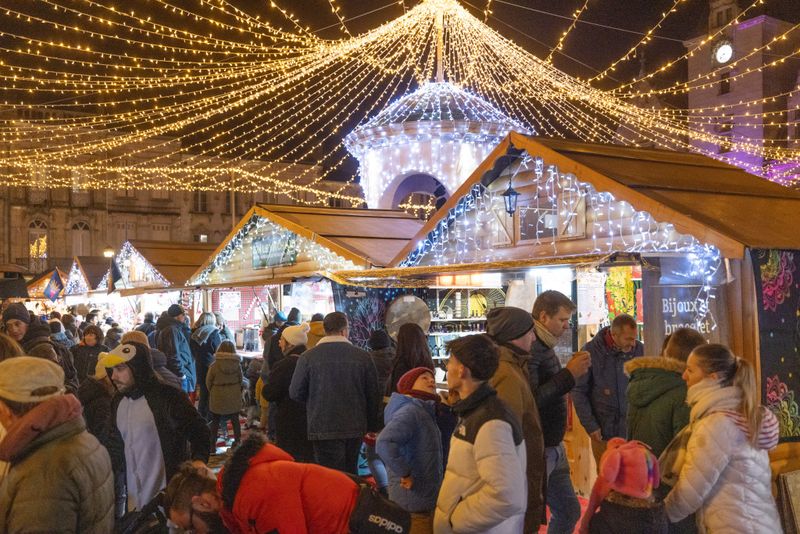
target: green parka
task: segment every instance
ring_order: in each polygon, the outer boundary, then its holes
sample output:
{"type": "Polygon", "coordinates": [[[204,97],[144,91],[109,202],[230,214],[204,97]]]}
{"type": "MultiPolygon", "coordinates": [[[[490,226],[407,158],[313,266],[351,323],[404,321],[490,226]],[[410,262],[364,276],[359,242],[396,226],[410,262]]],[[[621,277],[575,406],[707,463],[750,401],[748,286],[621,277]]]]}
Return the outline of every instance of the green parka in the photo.
{"type": "Polygon", "coordinates": [[[651,447],[655,455],[659,456],[677,433],[688,424],[690,411],[686,401],[687,387],[682,378],[686,363],[667,357],[641,357],[628,361],[623,368],[630,377],[627,393],[628,408],[627,421],[628,439],[634,439],[643,442],[651,447]]]}

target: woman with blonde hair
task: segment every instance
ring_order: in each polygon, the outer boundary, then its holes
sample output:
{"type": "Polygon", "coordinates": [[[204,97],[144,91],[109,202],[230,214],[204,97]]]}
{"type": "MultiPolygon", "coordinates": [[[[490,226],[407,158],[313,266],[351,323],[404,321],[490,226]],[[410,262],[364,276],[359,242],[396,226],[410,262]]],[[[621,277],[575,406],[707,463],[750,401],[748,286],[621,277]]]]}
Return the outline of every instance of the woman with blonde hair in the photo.
{"type": "Polygon", "coordinates": [[[691,408],[689,425],[677,436],[661,456],[662,479],[674,487],[665,500],[666,512],[671,522],[675,523],[696,512],[698,531],[710,533],[722,532],[757,533],[782,531],[777,510],[771,491],[771,470],[767,451],[778,444],[778,425],[776,417],[769,411],[759,405],[759,391],[754,370],[751,364],[733,354],[726,346],[708,343],[695,348],[689,356],[683,377],[688,386],[687,403],[691,408]]]}

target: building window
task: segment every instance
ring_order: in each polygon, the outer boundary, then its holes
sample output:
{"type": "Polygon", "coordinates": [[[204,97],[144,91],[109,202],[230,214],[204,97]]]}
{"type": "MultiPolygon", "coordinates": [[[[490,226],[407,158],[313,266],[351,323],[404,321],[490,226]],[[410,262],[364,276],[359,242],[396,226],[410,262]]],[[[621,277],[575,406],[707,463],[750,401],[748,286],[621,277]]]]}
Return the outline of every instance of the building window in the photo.
{"type": "Polygon", "coordinates": [[[329,197],[328,202],[328,206],[331,207],[339,208],[343,208],[347,207],[344,199],[332,197],[329,197]]]}
{"type": "Polygon", "coordinates": [[[48,248],[48,228],[46,223],[42,220],[36,219],[29,224],[28,239],[29,253],[28,251],[29,261],[29,266],[32,272],[39,272],[44,270],[47,266],[48,248]]]}
{"type": "Polygon", "coordinates": [[[725,22],[726,24],[732,20],[732,8],[726,8],[725,13],[725,22]]]}
{"type": "Polygon", "coordinates": [[[155,223],[151,225],[151,239],[158,241],[170,241],[170,224],[157,224],[155,223]]]}
{"type": "Polygon", "coordinates": [[[193,191],[192,209],[194,212],[203,213],[207,213],[207,192],[203,191],[193,191]]]}
{"type": "Polygon", "coordinates": [[[82,256],[91,255],[91,235],[89,226],[86,222],[80,221],[72,225],[72,252],[74,256],[82,256]]]}
{"type": "Polygon", "coordinates": [[[224,213],[226,214],[230,214],[232,206],[231,205],[231,198],[232,194],[229,190],[228,192],[223,193],[225,201],[225,208],[224,213]]]}
{"type": "Polygon", "coordinates": [[[208,241],[208,235],[206,234],[195,234],[193,237],[194,241],[200,243],[207,243],[208,241]]]}
{"type": "Polygon", "coordinates": [[[151,191],[151,199],[156,200],[169,200],[170,196],[169,191],[164,189],[159,189],[151,191]]]}
{"type": "Polygon", "coordinates": [[[724,15],[723,11],[718,11],[716,14],[716,24],[718,27],[723,25],[724,24],[724,20],[723,19],[724,15]]]}
{"type": "Polygon", "coordinates": [[[720,73],[719,95],[722,95],[730,93],[730,73],[726,72],[726,73],[720,73]]]}

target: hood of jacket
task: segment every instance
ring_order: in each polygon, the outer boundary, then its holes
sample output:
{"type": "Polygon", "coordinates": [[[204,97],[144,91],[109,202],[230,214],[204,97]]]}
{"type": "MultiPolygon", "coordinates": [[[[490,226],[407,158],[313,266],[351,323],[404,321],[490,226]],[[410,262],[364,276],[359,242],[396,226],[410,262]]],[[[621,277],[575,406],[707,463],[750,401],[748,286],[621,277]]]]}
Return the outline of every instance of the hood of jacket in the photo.
{"type": "Polygon", "coordinates": [[[165,311],[159,318],[156,323],[156,329],[159,331],[174,326],[185,327],[185,324],[180,322],[176,319],[169,316],[165,311]]]}
{"type": "Polygon", "coordinates": [[[218,351],[215,355],[216,359],[215,363],[219,372],[228,375],[237,375],[240,365],[240,360],[238,354],[218,351]]]}
{"type": "Polygon", "coordinates": [[[678,388],[686,388],[686,384],[681,376],[686,367],[684,363],[671,358],[661,357],[639,357],[627,362],[624,367],[625,371],[630,377],[627,393],[628,402],[632,405],[638,407],[645,407],[669,391],[678,388]]]}
{"type": "Polygon", "coordinates": [[[28,350],[34,346],[46,342],[51,344],[51,334],[49,325],[37,319],[31,322],[25,335],[21,340],[21,344],[24,349],[28,350]]]}
{"type": "Polygon", "coordinates": [[[67,336],[65,332],[61,331],[62,332],[53,333],[52,332],[50,336],[52,341],[56,342],[68,347],[75,343],[67,336]]]}
{"type": "Polygon", "coordinates": [[[408,405],[413,404],[422,408],[429,412],[433,418],[435,415],[435,401],[432,400],[428,401],[412,397],[395,392],[391,396],[389,402],[386,407],[384,413],[384,420],[388,422],[400,409],[408,405]]]}

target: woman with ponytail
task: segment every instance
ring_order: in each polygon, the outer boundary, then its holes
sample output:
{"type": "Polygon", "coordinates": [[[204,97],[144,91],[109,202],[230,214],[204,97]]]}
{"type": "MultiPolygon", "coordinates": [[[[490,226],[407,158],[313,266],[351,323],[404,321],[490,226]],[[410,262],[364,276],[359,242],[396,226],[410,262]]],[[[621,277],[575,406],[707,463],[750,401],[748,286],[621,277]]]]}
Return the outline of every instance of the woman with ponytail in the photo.
{"type": "Polygon", "coordinates": [[[778,444],[778,421],[772,413],[759,405],[759,392],[753,367],[747,362],[733,355],[727,347],[716,343],[696,347],[689,356],[683,378],[688,385],[687,403],[690,407],[690,423],[673,441],[661,456],[662,481],[674,487],[665,500],[666,512],[671,522],[675,523],[696,512],[698,531],[707,533],[728,532],[746,533],[781,532],[780,521],[771,490],[771,472],[767,451],[778,444]]]}

